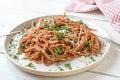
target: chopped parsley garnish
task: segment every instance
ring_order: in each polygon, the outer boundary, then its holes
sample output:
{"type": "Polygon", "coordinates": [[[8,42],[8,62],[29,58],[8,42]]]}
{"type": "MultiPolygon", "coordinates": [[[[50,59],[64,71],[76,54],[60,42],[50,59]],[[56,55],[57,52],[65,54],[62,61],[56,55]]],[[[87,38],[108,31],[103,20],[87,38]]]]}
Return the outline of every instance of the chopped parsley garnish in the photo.
{"type": "Polygon", "coordinates": [[[62,47],[58,47],[55,51],[56,55],[58,56],[62,54],[63,52],[62,51],[62,47]]]}
{"type": "Polygon", "coordinates": [[[16,40],[11,39],[9,43],[9,45],[10,43],[9,48],[16,48],[17,44],[13,42],[16,40]]]}
{"type": "Polygon", "coordinates": [[[83,21],[81,20],[77,23],[82,24],[83,24],[83,21]]]}
{"type": "Polygon", "coordinates": [[[33,22],[33,26],[36,27],[36,22],[33,22]]]}
{"type": "Polygon", "coordinates": [[[70,33],[72,31],[70,29],[66,29],[65,33],[70,33]]]}
{"type": "Polygon", "coordinates": [[[21,32],[18,32],[19,35],[21,32]]]}
{"type": "Polygon", "coordinates": [[[95,62],[96,60],[92,57],[91,56],[91,60],[95,62]]]}
{"type": "Polygon", "coordinates": [[[25,49],[25,45],[21,45],[20,48],[22,51],[23,53],[25,49]]]}
{"type": "Polygon", "coordinates": [[[90,45],[89,41],[85,41],[87,42],[84,42],[84,46],[87,47],[89,47],[89,43],[90,45]]]}
{"type": "Polygon", "coordinates": [[[95,56],[98,57],[97,53],[95,56]]]}
{"type": "Polygon", "coordinates": [[[62,39],[65,38],[65,34],[61,32],[57,32],[56,35],[56,36],[58,39],[62,39]]]}
{"type": "Polygon", "coordinates": [[[50,28],[48,29],[52,31],[53,30],[57,30],[58,32],[59,28],[56,24],[55,26],[53,26],[50,28]]]}
{"type": "Polygon", "coordinates": [[[70,33],[72,31],[66,26],[61,26],[61,30],[65,30],[65,33],[70,33]]]}
{"type": "Polygon", "coordinates": [[[69,29],[68,28],[67,26],[61,26],[61,30],[65,29],[69,29]]]}
{"type": "Polygon", "coordinates": [[[18,59],[18,56],[15,54],[14,54],[11,56],[15,59],[18,59]]]}
{"type": "Polygon", "coordinates": [[[65,64],[65,67],[70,70],[72,69],[71,65],[69,64],[65,64]]]}
{"type": "Polygon", "coordinates": [[[35,69],[36,69],[32,62],[28,63],[25,67],[29,67],[35,69]]]}
{"type": "Polygon", "coordinates": [[[13,40],[14,39],[11,39],[10,44],[12,44],[13,40]]]}
{"type": "Polygon", "coordinates": [[[64,71],[64,69],[60,67],[57,68],[61,71],[64,71]]]}
{"type": "Polygon", "coordinates": [[[49,21],[45,21],[44,25],[44,29],[49,30],[49,21]]]}
{"type": "Polygon", "coordinates": [[[56,25],[52,26],[49,26],[49,21],[45,21],[44,25],[44,29],[53,31],[54,30],[58,31],[63,30],[65,30],[65,33],[70,33],[72,31],[66,26],[60,26],[56,25]]]}

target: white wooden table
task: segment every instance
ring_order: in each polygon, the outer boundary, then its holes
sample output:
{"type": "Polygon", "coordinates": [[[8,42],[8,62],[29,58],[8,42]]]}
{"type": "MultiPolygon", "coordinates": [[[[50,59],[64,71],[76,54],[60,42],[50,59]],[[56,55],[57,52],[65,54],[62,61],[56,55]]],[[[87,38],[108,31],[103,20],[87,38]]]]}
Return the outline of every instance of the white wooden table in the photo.
{"type": "MultiPolygon", "coordinates": [[[[0,80],[49,80],[78,80],[76,79],[83,80],[120,80],[120,48],[118,48],[114,46],[113,45],[105,59],[97,66],[92,69],[82,73],[77,74],[70,76],[54,78],[52,77],[46,77],[33,75],[22,71],[15,67],[7,58],[4,54],[0,54],[0,80]]],[[[36,17],[41,16],[53,14],[60,14],[64,13],[65,6],[67,6],[68,5],[70,1],[68,0],[0,0],[0,35],[8,33],[11,30],[16,26],[25,21],[36,17]]],[[[120,43],[120,34],[119,34],[111,27],[109,22],[108,21],[103,15],[101,12],[97,11],[96,12],[88,13],[67,13],[70,14],[75,15],[81,17],[83,17],[91,19],[93,23],[99,24],[101,27],[101,28],[105,29],[108,34],[110,35],[111,39],[119,43],[120,43]]],[[[5,37],[1,37],[3,38],[0,38],[0,52],[4,52],[4,43],[5,37]]]]}

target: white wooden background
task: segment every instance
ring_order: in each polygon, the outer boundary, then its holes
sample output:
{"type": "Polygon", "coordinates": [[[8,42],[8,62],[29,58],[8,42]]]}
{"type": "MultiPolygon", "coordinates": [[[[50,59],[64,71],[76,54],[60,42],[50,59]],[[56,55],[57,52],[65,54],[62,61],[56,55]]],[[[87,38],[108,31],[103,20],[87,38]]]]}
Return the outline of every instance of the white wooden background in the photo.
{"type": "MultiPolygon", "coordinates": [[[[107,57],[97,66],[94,68],[88,71],[70,76],[56,78],[50,77],[46,77],[33,75],[22,71],[18,69],[8,60],[4,54],[0,54],[0,80],[49,80],[78,80],[76,79],[83,80],[120,80],[120,48],[118,48],[114,46],[112,46],[107,57]]],[[[41,16],[53,14],[60,14],[64,13],[65,9],[65,5],[66,7],[68,5],[70,1],[68,0],[0,0],[0,35],[6,34],[16,26],[25,21],[36,17],[41,16]]],[[[67,13],[69,14],[76,15],[76,16],[88,18],[92,20],[92,22],[97,24],[101,25],[101,28],[105,29],[112,39],[113,40],[119,43],[120,43],[120,34],[119,34],[111,27],[109,22],[108,22],[107,18],[105,18],[101,12],[97,11],[90,13],[67,13]]],[[[4,52],[4,43],[5,37],[1,38],[0,39],[0,52],[4,52]]]]}

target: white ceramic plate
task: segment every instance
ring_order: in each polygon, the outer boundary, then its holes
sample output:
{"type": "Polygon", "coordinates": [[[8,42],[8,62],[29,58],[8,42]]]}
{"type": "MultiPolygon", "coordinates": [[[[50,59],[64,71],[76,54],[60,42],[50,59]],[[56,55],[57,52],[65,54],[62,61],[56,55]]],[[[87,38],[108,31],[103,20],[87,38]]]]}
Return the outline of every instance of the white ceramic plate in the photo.
{"type": "MultiPolygon", "coordinates": [[[[18,54],[17,59],[16,58],[15,60],[16,56],[12,56],[17,53],[18,44],[19,40],[22,35],[22,32],[20,33],[13,35],[11,35],[6,38],[5,44],[6,54],[7,56],[10,60],[11,61],[16,65],[17,65],[17,67],[24,71],[34,74],[46,76],[62,76],[71,75],[73,74],[82,72],[94,67],[95,66],[105,57],[109,49],[111,44],[101,39],[104,43],[104,47],[102,51],[103,54],[99,54],[92,56],[94,55],[87,57],[82,56],[78,58],[71,61],[63,62],[62,62],[58,64],[56,63],[50,66],[46,66],[43,64],[37,64],[33,62],[32,61],[22,59],[24,55],[19,55],[18,54]],[[29,67],[25,65],[27,65],[31,62],[35,66],[33,67],[29,67]],[[70,64],[71,68],[71,69],[65,66],[66,64],[70,64]]],[[[41,18],[47,18],[47,19],[51,18],[56,15],[54,15],[50,16],[47,16],[36,18],[25,22],[14,28],[11,32],[18,31],[19,31],[25,28],[26,27],[28,27],[31,22],[36,21],[40,20],[38,19],[41,18]]],[[[100,28],[98,24],[96,25],[92,25],[96,23],[93,23],[93,24],[88,21],[84,19],[84,24],[85,22],[88,26],[89,27],[97,30],[95,34],[101,34],[106,32],[100,28]]],[[[73,16],[68,16],[71,20],[78,21],[81,19],[82,20],[81,18],[73,16]]],[[[57,15],[57,16],[61,16],[59,15],[57,15]]]]}

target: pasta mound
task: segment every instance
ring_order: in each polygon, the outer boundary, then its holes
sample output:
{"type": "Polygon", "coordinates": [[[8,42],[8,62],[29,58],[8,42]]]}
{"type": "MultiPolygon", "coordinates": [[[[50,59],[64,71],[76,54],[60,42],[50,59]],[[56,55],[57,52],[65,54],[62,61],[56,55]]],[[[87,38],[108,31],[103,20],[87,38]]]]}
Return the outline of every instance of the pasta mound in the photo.
{"type": "Polygon", "coordinates": [[[40,24],[36,26],[34,23],[35,22],[31,23],[31,27],[25,31],[25,32],[21,39],[20,39],[18,51],[19,54],[25,54],[24,58],[27,59],[28,59],[37,63],[42,63],[48,66],[53,64],[54,63],[65,61],[72,60],[80,56],[87,56],[96,54],[100,54],[101,52],[102,47],[102,43],[95,34],[93,34],[91,29],[89,29],[82,21],[76,22],[78,21],[73,21],[68,18],[64,15],[62,16],[56,16],[52,18],[49,20],[42,18],[40,18],[39,22],[40,24]]]}

